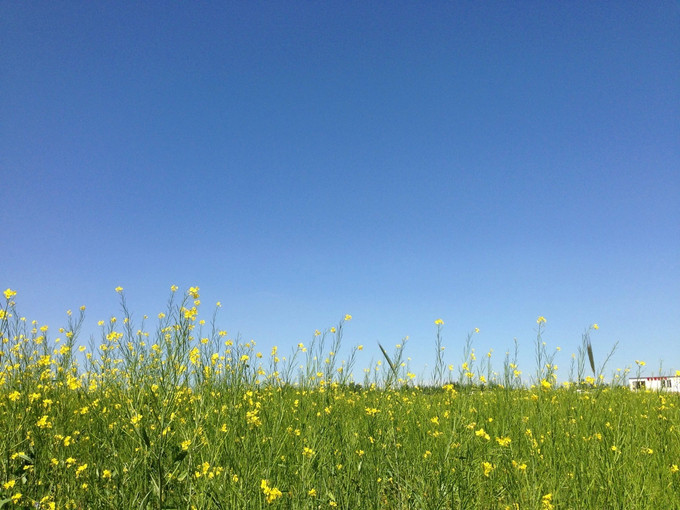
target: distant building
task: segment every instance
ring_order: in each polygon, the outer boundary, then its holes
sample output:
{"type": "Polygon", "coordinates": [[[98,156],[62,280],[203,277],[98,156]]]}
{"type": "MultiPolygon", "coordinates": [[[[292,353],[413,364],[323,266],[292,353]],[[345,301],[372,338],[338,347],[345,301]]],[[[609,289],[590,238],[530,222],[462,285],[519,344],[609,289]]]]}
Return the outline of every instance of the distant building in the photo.
{"type": "Polygon", "coordinates": [[[655,377],[637,377],[629,378],[629,386],[631,390],[645,390],[671,392],[680,392],[680,376],[657,376],[655,377]]]}

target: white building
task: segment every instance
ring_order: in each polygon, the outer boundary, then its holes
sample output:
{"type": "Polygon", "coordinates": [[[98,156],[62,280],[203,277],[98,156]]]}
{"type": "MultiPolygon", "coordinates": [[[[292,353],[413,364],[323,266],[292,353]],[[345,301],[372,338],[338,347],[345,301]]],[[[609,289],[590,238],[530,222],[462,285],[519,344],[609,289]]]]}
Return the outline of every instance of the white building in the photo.
{"type": "Polygon", "coordinates": [[[629,378],[629,386],[631,390],[645,390],[671,392],[680,392],[680,376],[657,376],[655,377],[637,377],[629,378]]]}

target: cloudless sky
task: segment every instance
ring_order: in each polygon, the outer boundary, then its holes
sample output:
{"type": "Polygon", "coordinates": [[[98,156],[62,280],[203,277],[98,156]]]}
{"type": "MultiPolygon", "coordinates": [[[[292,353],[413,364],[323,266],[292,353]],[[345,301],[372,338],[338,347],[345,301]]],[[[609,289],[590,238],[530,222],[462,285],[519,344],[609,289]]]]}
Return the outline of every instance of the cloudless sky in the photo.
{"type": "Polygon", "coordinates": [[[447,363],[460,364],[465,335],[478,326],[474,345],[479,357],[492,348],[496,371],[517,337],[524,375],[532,373],[537,316],[545,316],[548,348],[562,347],[556,358],[563,380],[586,327],[597,322],[601,328],[591,335],[597,362],[618,340],[619,346],[607,372],[645,359],[647,373],[680,369],[680,5],[677,1],[565,2],[35,2],[3,2],[0,8],[0,287],[16,289],[19,312],[55,329],[65,324],[65,310],[88,305],[82,343],[97,332],[96,322],[120,313],[115,287],[121,285],[137,318],[163,311],[171,284],[200,287],[204,319],[209,319],[215,302],[222,301],[218,323],[231,334],[255,339],[265,353],[275,344],[285,351],[352,313],[344,333],[346,346],[365,344],[358,368],[380,359],[377,342],[392,346],[408,335],[407,353],[417,374],[427,376],[434,361],[435,318],[443,318],[447,363]]]}

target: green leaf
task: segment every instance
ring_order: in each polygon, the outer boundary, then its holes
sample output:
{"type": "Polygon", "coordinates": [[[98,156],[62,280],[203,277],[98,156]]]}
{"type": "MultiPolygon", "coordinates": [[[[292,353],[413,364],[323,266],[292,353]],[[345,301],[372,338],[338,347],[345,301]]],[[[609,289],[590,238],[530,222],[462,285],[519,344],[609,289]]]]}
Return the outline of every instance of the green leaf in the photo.
{"type": "Polygon", "coordinates": [[[381,350],[391,369],[395,377],[397,377],[397,372],[396,368],[394,364],[385,350],[380,343],[378,343],[379,347],[381,350]]]}
{"type": "Polygon", "coordinates": [[[592,348],[590,341],[588,341],[587,350],[588,355],[591,368],[595,377],[597,376],[595,368],[594,358],[592,348]]]}

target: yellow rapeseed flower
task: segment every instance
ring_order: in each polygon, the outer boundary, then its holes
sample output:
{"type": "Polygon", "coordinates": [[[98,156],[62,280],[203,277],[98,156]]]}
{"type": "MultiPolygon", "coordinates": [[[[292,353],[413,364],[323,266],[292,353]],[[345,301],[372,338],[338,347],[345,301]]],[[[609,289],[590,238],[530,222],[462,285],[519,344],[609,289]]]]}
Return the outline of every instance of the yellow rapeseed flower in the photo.
{"type": "Polygon", "coordinates": [[[274,487],[269,487],[268,480],[262,479],[261,484],[261,488],[265,496],[267,504],[270,504],[278,498],[283,496],[282,492],[278,488],[274,487]]]}
{"type": "Polygon", "coordinates": [[[545,495],[544,495],[541,500],[543,509],[546,510],[552,510],[554,507],[552,503],[552,495],[553,494],[549,493],[545,495]]]}
{"type": "Polygon", "coordinates": [[[439,325],[444,325],[444,321],[441,319],[437,319],[434,321],[435,325],[441,326],[439,325]]]}
{"type": "Polygon", "coordinates": [[[479,437],[483,438],[487,440],[490,440],[490,437],[488,433],[482,428],[478,429],[480,430],[475,431],[475,435],[478,437],[479,437]]]}
{"type": "Polygon", "coordinates": [[[492,463],[484,461],[483,463],[482,461],[482,467],[484,476],[488,477],[495,467],[492,463]]]}
{"type": "Polygon", "coordinates": [[[537,323],[540,325],[541,324],[546,323],[546,321],[545,317],[541,316],[540,315],[537,319],[537,323]]]}
{"type": "Polygon", "coordinates": [[[76,477],[80,476],[88,467],[88,464],[87,463],[80,465],[76,470],[76,477]]]}
{"type": "Polygon", "coordinates": [[[496,440],[498,444],[504,447],[508,447],[511,442],[512,441],[510,437],[496,437],[496,440]]]}
{"type": "Polygon", "coordinates": [[[115,292],[120,293],[124,290],[121,286],[117,286],[115,289],[115,292]]]}
{"type": "Polygon", "coordinates": [[[3,293],[6,299],[9,300],[13,297],[16,296],[17,292],[9,288],[7,288],[3,293]]]}

